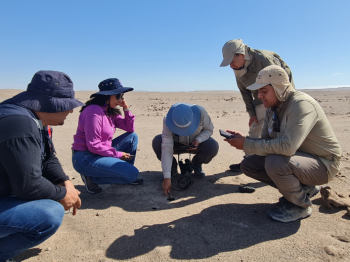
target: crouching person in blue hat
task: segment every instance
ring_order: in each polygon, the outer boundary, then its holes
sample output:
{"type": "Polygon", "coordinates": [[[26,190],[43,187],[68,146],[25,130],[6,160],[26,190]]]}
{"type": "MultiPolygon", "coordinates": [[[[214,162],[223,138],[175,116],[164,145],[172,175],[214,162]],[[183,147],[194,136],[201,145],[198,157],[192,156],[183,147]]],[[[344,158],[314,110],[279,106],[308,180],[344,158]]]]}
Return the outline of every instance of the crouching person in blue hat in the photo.
{"type": "Polygon", "coordinates": [[[34,76],[27,90],[0,104],[0,261],[14,261],[12,258],[30,248],[40,244],[54,234],[62,223],[64,211],[73,208],[73,216],[81,205],[80,194],[64,172],[56,156],[51,136],[52,132],[51,126],[63,125],[68,114],[73,112],[73,108],[85,105],[74,98],[73,83],[69,77],[64,73],[52,71],[39,71],[34,76]]]}
{"type": "Polygon", "coordinates": [[[153,149],[161,163],[164,179],[162,186],[165,194],[170,193],[171,183],[171,177],[177,173],[177,162],[173,155],[176,154],[190,153],[195,155],[192,160],[194,172],[194,176],[198,178],[202,178],[206,176],[202,169],[202,163],[208,164],[217,154],[219,149],[218,143],[212,137],[214,126],[207,112],[202,106],[183,103],[177,103],[172,105],[163,121],[163,130],[161,135],[158,135],[154,138],[152,143],[153,149]]]}
{"type": "Polygon", "coordinates": [[[138,142],[138,137],[134,131],[134,123],[135,117],[131,112],[127,103],[124,98],[124,94],[133,90],[133,88],[127,87],[123,87],[119,80],[115,78],[110,78],[99,83],[100,92],[95,93],[90,96],[90,100],[86,102],[86,106],[82,107],[77,130],[72,146],[73,154],[72,158],[73,166],[81,176],[87,191],[92,194],[100,193],[102,189],[98,184],[127,184],[138,185],[143,183],[143,179],[138,179],[139,171],[134,165],[138,142]],[[124,134],[113,139],[116,128],[127,131],[124,134]],[[118,106],[122,108],[124,112],[124,118],[123,116],[118,106]]]}

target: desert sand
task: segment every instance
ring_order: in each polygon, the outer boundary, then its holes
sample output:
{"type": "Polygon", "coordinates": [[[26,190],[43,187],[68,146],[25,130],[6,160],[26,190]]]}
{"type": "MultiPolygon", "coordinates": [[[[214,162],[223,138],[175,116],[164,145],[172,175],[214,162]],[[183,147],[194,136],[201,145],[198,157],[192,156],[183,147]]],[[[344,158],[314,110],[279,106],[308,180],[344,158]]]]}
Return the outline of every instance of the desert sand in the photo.
{"type": "MultiPolygon", "coordinates": [[[[170,261],[184,260],[199,261],[350,261],[350,216],[346,214],[346,208],[327,208],[319,194],[312,198],[313,206],[313,214],[308,219],[286,224],[276,222],[269,219],[266,214],[268,210],[274,208],[281,195],[277,190],[247,177],[243,174],[228,171],[229,164],[240,163],[244,154],[227,144],[219,134],[219,129],[231,129],[248,133],[248,115],[239,92],[231,91],[199,91],[184,93],[134,92],[127,93],[125,97],[136,117],[136,132],[139,137],[139,145],[135,164],[145,182],[141,186],[121,185],[105,185],[101,194],[93,195],[86,192],[79,174],[73,169],[71,161],[71,146],[76,129],[79,115],[78,109],[68,116],[64,126],[54,128],[53,137],[58,157],[66,173],[81,192],[82,206],[75,217],[70,214],[65,215],[62,225],[55,235],[42,244],[23,253],[15,258],[16,261],[54,261],[58,262],[73,261],[170,261]],[[162,175],[160,162],[153,152],[151,145],[152,139],[162,131],[162,119],[171,105],[177,102],[185,102],[202,105],[208,112],[215,127],[213,138],[218,141],[220,148],[218,155],[207,165],[202,165],[207,177],[203,179],[195,179],[194,184],[185,191],[171,191],[175,201],[169,202],[161,189],[162,175]],[[241,184],[249,184],[257,189],[253,194],[239,193],[238,188],[241,184]]],[[[327,115],[342,148],[341,173],[329,185],[337,191],[349,195],[350,189],[350,90],[345,88],[324,90],[304,90],[320,103],[327,115]]],[[[0,101],[13,96],[21,90],[0,90],[0,101]]],[[[80,91],[75,94],[80,101],[85,102],[92,92],[80,91]]],[[[120,129],[115,135],[117,136],[123,133],[120,129]]],[[[182,155],[182,160],[189,155],[182,155]]]]}

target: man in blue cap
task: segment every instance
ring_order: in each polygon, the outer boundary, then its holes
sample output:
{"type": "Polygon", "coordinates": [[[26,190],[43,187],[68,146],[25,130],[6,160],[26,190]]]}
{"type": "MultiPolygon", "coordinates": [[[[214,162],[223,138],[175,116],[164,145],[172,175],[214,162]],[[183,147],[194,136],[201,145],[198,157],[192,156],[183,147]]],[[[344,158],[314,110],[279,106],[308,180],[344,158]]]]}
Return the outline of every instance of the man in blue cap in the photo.
{"type": "Polygon", "coordinates": [[[152,143],[153,149],[161,163],[164,179],[162,186],[165,194],[169,194],[171,186],[171,177],[177,173],[177,162],[173,155],[176,154],[190,153],[195,155],[192,160],[195,177],[202,178],[206,175],[202,170],[202,163],[208,164],[218,153],[219,148],[218,144],[211,136],[213,133],[214,126],[207,112],[202,106],[183,103],[177,103],[172,105],[163,121],[163,129],[162,134],[155,137],[152,143]],[[192,148],[185,148],[190,146],[192,148]]]}
{"type": "Polygon", "coordinates": [[[39,71],[34,76],[27,90],[0,104],[0,261],[14,261],[12,258],[28,249],[41,243],[54,234],[62,223],[64,211],[73,208],[73,216],[81,205],[80,194],[64,172],[56,156],[51,134],[52,130],[50,126],[63,125],[66,117],[76,107],[85,105],[74,98],[73,82],[66,74],[54,71],[39,71]]]}

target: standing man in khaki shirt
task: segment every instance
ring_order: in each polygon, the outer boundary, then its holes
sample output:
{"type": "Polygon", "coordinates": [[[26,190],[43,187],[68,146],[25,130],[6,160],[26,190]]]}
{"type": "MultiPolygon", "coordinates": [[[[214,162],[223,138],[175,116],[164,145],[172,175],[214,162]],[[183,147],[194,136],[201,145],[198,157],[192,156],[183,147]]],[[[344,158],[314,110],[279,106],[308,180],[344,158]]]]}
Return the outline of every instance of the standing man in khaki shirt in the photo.
{"type": "MultiPolygon", "coordinates": [[[[240,91],[250,118],[249,119],[249,136],[255,138],[259,138],[260,136],[266,110],[262,102],[258,97],[258,91],[246,89],[247,87],[255,83],[255,80],[259,71],[270,65],[277,65],[283,68],[287,73],[290,81],[294,88],[294,84],[291,71],[287,64],[282,59],[279,55],[271,51],[253,49],[244,44],[241,39],[235,39],[226,42],[222,49],[223,56],[223,60],[220,66],[222,67],[230,65],[234,72],[236,77],[237,85],[240,91]]],[[[240,172],[240,164],[230,164],[230,169],[235,172],[240,172]]]]}
{"type": "Polygon", "coordinates": [[[294,89],[285,70],[278,66],[273,65],[267,67],[260,71],[256,79],[256,83],[248,87],[249,90],[257,90],[259,98],[267,109],[264,121],[261,138],[245,137],[241,132],[226,130],[235,137],[224,140],[238,149],[242,150],[250,156],[244,159],[241,164],[242,172],[248,176],[265,183],[278,189],[283,196],[279,202],[279,207],[268,212],[269,217],[280,222],[290,222],[310,216],[312,212],[310,198],[319,192],[319,185],[327,183],[338,174],[341,155],[340,145],[324,112],[319,104],[310,96],[294,89]]]}

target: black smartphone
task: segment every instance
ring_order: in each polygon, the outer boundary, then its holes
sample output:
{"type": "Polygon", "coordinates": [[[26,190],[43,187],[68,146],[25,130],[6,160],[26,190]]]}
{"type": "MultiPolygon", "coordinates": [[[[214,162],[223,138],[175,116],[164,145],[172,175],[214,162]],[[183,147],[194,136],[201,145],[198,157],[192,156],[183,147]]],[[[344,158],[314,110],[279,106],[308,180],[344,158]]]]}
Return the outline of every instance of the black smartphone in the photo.
{"type": "Polygon", "coordinates": [[[129,156],[131,159],[134,158],[134,155],[129,155],[129,156]]]}
{"type": "Polygon", "coordinates": [[[231,134],[223,130],[219,129],[220,135],[228,139],[234,138],[235,137],[231,134]]]}

